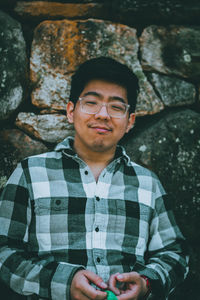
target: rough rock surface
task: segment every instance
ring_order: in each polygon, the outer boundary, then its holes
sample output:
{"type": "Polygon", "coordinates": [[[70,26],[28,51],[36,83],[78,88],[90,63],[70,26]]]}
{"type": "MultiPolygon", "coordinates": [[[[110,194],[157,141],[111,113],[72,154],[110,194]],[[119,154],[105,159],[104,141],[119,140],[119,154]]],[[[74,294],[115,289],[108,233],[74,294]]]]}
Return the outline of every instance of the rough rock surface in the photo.
{"type": "Polygon", "coordinates": [[[165,106],[173,107],[174,106],[190,105],[195,103],[196,99],[196,90],[194,85],[190,83],[175,77],[162,75],[154,73],[150,73],[148,76],[149,81],[150,81],[159,95],[161,99],[165,106]]]}
{"type": "Polygon", "coordinates": [[[62,18],[73,19],[86,18],[90,17],[95,18],[105,18],[108,14],[103,5],[99,3],[87,3],[83,4],[79,3],[63,3],[51,2],[51,3],[43,1],[37,2],[39,1],[33,1],[29,2],[25,1],[18,1],[16,5],[14,10],[17,14],[25,19],[30,20],[34,20],[36,19],[41,21],[48,19],[57,19],[62,18]]]}
{"type": "Polygon", "coordinates": [[[21,131],[16,129],[5,129],[0,131],[0,167],[1,165],[0,172],[0,192],[3,187],[8,179],[8,178],[16,166],[19,161],[28,156],[37,154],[48,151],[48,148],[40,142],[33,140],[28,136],[21,131]]]}
{"type": "Polygon", "coordinates": [[[200,10],[200,2],[197,0],[184,0],[186,1],[178,0],[141,0],[112,0],[112,8],[113,14],[119,21],[134,25],[139,24],[176,24],[200,24],[200,18],[199,20],[200,10]]]}
{"type": "Polygon", "coordinates": [[[90,19],[86,21],[70,21],[66,20],[60,21],[47,21],[43,22],[36,28],[32,45],[31,64],[31,80],[35,87],[32,94],[32,103],[40,108],[50,108],[61,110],[65,109],[66,102],[69,96],[70,80],[71,76],[80,63],[90,58],[98,56],[110,56],[128,65],[136,74],[140,80],[141,92],[137,109],[138,114],[150,114],[158,112],[163,109],[163,105],[154,92],[153,88],[147,80],[138,61],[138,40],[136,34],[136,30],[124,25],[90,19]]]}
{"type": "Polygon", "coordinates": [[[126,149],[133,159],[155,171],[161,179],[162,182],[166,189],[173,195],[174,205],[185,218],[191,217],[191,221],[187,228],[186,219],[179,220],[183,225],[185,222],[185,231],[190,240],[194,242],[198,239],[200,242],[200,232],[195,231],[197,224],[200,226],[200,217],[198,220],[197,216],[200,216],[200,160],[200,114],[188,109],[182,110],[168,114],[163,112],[163,118],[158,122],[152,125],[150,124],[146,130],[134,137],[128,139],[125,143],[126,149]],[[187,205],[190,205],[190,210],[186,210],[187,205]]]}
{"type": "Polygon", "coordinates": [[[25,93],[25,89],[27,70],[26,46],[24,40],[20,23],[15,20],[8,15],[0,11],[0,120],[4,120],[9,118],[12,113],[18,108],[22,101],[25,93]]]}
{"type": "Polygon", "coordinates": [[[149,124],[145,130],[124,142],[127,151],[133,160],[151,169],[157,174],[173,202],[174,209],[179,226],[192,247],[193,254],[190,261],[191,271],[190,277],[194,276],[193,281],[186,285],[185,291],[189,297],[183,299],[197,299],[197,287],[194,288],[194,282],[198,282],[200,278],[198,271],[200,267],[200,231],[196,229],[200,227],[200,130],[200,114],[188,109],[182,109],[172,113],[163,113],[162,119],[154,124],[149,124]]]}
{"type": "Polygon", "coordinates": [[[152,71],[157,71],[166,74],[172,74],[180,76],[194,80],[200,80],[200,27],[189,27],[177,26],[161,27],[153,25],[144,29],[144,30],[140,38],[141,52],[141,62],[144,69],[152,71]]]}
{"type": "Polygon", "coordinates": [[[23,130],[29,134],[37,139],[50,143],[57,143],[63,140],[66,136],[73,135],[73,129],[71,125],[67,123],[67,118],[65,115],[57,114],[47,114],[37,115],[33,113],[30,113],[20,112],[16,120],[16,123],[17,127],[23,130]]]}

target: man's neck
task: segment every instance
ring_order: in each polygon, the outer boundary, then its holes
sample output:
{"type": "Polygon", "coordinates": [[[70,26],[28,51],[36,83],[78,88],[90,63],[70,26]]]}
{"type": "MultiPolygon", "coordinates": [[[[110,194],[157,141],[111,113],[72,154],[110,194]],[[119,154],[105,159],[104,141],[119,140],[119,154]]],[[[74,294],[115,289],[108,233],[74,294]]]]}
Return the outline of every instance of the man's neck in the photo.
{"type": "Polygon", "coordinates": [[[102,171],[113,159],[115,155],[115,153],[116,147],[108,150],[106,151],[93,151],[82,145],[81,146],[75,142],[77,141],[75,139],[74,144],[74,148],[79,157],[89,166],[97,182],[99,176],[102,171]]]}

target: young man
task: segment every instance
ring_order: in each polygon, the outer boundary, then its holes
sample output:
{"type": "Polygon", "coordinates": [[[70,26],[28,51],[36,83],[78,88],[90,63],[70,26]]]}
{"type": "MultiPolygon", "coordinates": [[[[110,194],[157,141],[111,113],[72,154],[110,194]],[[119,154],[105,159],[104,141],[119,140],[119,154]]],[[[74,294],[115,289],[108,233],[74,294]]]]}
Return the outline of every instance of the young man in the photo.
{"type": "Polygon", "coordinates": [[[131,161],[122,147],[117,145],[119,141],[132,127],[135,121],[135,109],[138,90],[138,82],[136,76],[124,65],[110,58],[101,57],[87,61],[81,65],[72,78],[70,100],[67,105],[67,114],[69,122],[75,125],[75,139],[70,137],[58,144],[54,151],[24,159],[11,176],[2,194],[0,209],[0,278],[12,289],[19,294],[27,296],[26,299],[80,300],[97,299],[107,299],[107,290],[114,292],[118,300],[141,299],[152,299],[165,300],[177,284],[185,278],[187,271],[187,259],[185,251],[185,241],[176,224],[171,210],[170,203],[162,186],[155,174],[131,161]]]}

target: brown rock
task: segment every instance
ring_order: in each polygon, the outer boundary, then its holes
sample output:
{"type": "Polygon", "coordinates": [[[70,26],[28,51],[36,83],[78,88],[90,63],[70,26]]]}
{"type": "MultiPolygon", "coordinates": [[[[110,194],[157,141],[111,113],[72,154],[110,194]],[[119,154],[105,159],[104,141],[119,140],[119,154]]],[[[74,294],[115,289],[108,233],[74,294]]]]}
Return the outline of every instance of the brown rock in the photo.
{"type": "Polygon", "coordinates": [[[6,129],[1,131],[0,132],[0,167],[1,165],[0,172],[0,192],[6,183],[9,177],[17,165],[17,163],[27,156],[33,155],[41,153],[48,151],[47,147],[45,145],[38,141],[33,140],[28,136],[21,131],[17,129],[6,129]]]}
{"type": "Polygon", "coordinates": [[[0,132],[0,139],[2,142],[11,144],[14,148],[18,150],[19,154],[18,156],[18,160],[20,160],[28,156],[29,156],[41,153],[42,153],[49,150],[48,149],[45,145],[38,141],[32,139],[27,135],[20,130],[16,129],[5,129],[1,131],[0,132]]]}
{"type": "Polygon", "coordinates": [[[56,114],[52,114],[36,115],[33,113],[28,113],[20,112],[16,120],[16,125],[21,129],[37,139],[51,143],[57,143],[63,140],[66,136],[73,135],[73,130],[72,126],[68,124],[66,115],[56,114]]]}
{"type": "Polygon", "coordinates": [[[90,19],[86,21],[71,21],[67,20],[59,21],[47,21],[43,22],[36,28],[32,45],[31,64],[31,79],[35,87],[32,94],[32,103],[36,106],[43,109],[48,108],[60,110],[65,109],[66,103],[69,96],[70,82],[71,76],[78,66],[87,59],[99,56],[109,56],[126,64],[135,72],[139,79],[141,84],[141,93],[137,109],[138,115],[155,113],[163,109],[163,105],[160,100],[156,95],[147,80],[143,72],[137,57],[138,53],[138,40],[136,34],[136,30],[124,25],[90,19]]]}
{"type": "Polygon", "coordinates": [[[104,18],[107,14],[106,7],[99,3],[87,3],[83,4],[79,3],[60,3],[54,2],[36,1],[28,2],[22,1],[18,1],[15,7],[14,11],[19,15],[27,19],[36,19],[42,20],[58,18],[66,18],[70,19],[79,18],[90,18],[88,17],[97,18],[104,18]]]}

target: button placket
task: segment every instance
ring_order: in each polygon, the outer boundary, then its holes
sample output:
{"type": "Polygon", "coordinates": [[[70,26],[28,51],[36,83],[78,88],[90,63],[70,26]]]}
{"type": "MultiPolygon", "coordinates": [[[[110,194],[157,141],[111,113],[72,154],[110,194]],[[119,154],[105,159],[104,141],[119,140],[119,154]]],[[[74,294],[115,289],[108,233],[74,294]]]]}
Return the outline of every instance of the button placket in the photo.
{"type": "Polygon", "coordinates": [[[98,212],[98,204],[96,201],[95,210],[95,217],[93,225],[93,248],[96,249],[100,249],[102,248],[101,231],[101,218],[98,212]]]}

